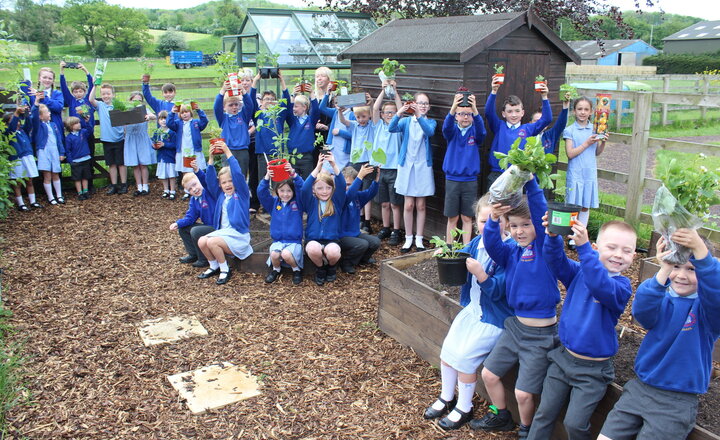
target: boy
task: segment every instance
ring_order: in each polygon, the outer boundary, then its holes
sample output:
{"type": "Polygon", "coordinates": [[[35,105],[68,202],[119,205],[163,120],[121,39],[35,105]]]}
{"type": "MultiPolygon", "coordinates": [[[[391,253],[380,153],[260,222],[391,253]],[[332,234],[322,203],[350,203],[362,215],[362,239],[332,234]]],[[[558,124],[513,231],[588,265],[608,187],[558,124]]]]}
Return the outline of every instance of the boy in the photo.
{"type": "Polygon", "coordinates": [[[367,190],[360,191],[364,178],[374,172],[374,167],[368,164],[363,164],[359,172],[352,167],[345,167],[342,172],[346,182],[346,192],[345,205],[342,211],[340,229],[340,244],[342,257],[341,268],[345,273],[352,274],[356,272],[355,266],[359,264],[365,265],[374,263],[372,256],[380,246],[380,239],[375,236],[361,233],[359,226],[360,214],[364,205],[370,201],[377,193],[378,188],[377,183],[380,173],[376,171],[376,177],[367,190]]]}
{"type": "MultiPolygon", "coordinates": [[[[383,226],[377,235],[380,240],[388,238],[388,245],[395,246],[400,244],[402,238],[400,228],[402,206],[404,205],[404,197],[395,191],[395,181],[397,176],[398,154],[402,139],[402,133],[389,133],[389,123],[402,105],[399,93],[395,92],[395,100],[382,103],[385,96],[385,87],[383,87],[374,104],[372,121],[375,126],[374,141],[375,148],[381,148],[385,151],[386,157],[385,164],[376,163],[371,159],[370,163],[375,166],[382,165],[382,171],[379,182],[378,195],[375,202],[381,204],[381,214],[383,226]],[[392,231],[391,228],[391,212],[392,214],[392,231]]],[[[395,89],[395,81],[385,81],[382,86],[390,85],[395,89]]]]}
{"type": "MultiPolygon", "coordinates": [[[[277,97],[274,91],[268,90],[263,92],[259,108],[257,105],[257,84],[261,78],[259,74],[254,77],[250,93],[251,100],[255,106],[252,112],[254,125],[258,128],[255,137],[255,150],[259,176],[264,176],[267,172],[267,166],[266,155],[270,155],[274,154],[276,149],[273,138],[277,135],[268,127],[272,123],[265,111],[269,108],[277,104],[277,97]],[[262,112],[256,115],[258,109],[262,112]]],[[[279,135],[283,135],[285,114],[288,112],[287,107],[287,101],[279,103],[283,109],[277,120],[276,128],[279,135]]],[[[280,70],[278,70],[278,77],[282,91],[287,89],[284,78],[280,70]]]]}
{"type": "Polygon", "coordinates": [[[499,177],[502,172],[500,168],[498,159],[494,156],[495,152],[507,153],[515,140],[519,137],[531,137],[540,133],[552,120],[552,112],[548,98],[548,91],[547,84],[543,84],[541,93],[542,99],[542,116],[536,123],[521,124],[524,113],[522,101],[516,95],[509,95],[504,101],[501,114],[503,119],[498,118],[495,109],[496,96],[501,84],[500,80],[495,74],[492,79],[491,92],[488,96],[485,107],[485,117],[494,136],[489,156],[490,172],[488,176],[488,188],[499,177]]]}
{"type": "MultiPolygon", "coordinates": [[[[77,68],[83,70],[87,78],[87,85],[80,81],[73,81],[68,89],[64,71],[66,64],[63,60],[60,64],[60,86],[63,96],[65,105],[68,109],[68,115],[81,118],[86,116],[78,114],[78,107],[88,104],[89,95],[88,92],[88,85],[93,85],[93,78],[86,67],[82,63],[78,63],[77,68]]],[[[94,112],[91,107],[88,122],[89,127],[94,128],[94,112]]]]}
{"type": "Polygon", "coordinates": [[[186,192],[190,195],[187,212],[183,218],[178,220],[170,225],[170,230],[178,230],[187,254],[179,259],[180,263],[187,264],[192,263],[192,267],[207,267],[209,263],[198,247],[198,242],[201,237],[215,230],[213,224],[216,201],[209,192],[204,190],[205,173],[197,167],[197,163],[193,161],[195,173],[185,173],[182,180],[182,184],[186,192]],[[202,224],[195,224],[199,218],[202,224]]]}
{"type": "Polygon", "coordinates": [[[174,106],[173,102],[176,94],[176,88],[174,84],[170,83],[165,83],[162,87],[162,92],[164,100],[161,101],[153,96],[150,89],[149,82],[143,82],[142,87],[142,92],[146,102],[157,115],[161,111],[171,112],[174,106]]]}
{"type": "Polygon", "coordinates": [[[505,390],[501,378],[519,361],[519,368],[515,389],[520,417],[519,438],[525,438],[529,431],[535,408],[533,394],[540,394],[548,365],[547,353],[558,345],[556,307],[560,300],[557,279],[548,269],[543,252],[545,237],[542,219],[547,209],[545,198],[534,177],[525,186],[527,193],[527,203],[522,203],[515,208],[498,204],[493,205],[490,218],[484,229],[483,241],[491,259],[506,270],[506,288],[508,303],[517,315],[507,318],[504,324],[505,330],[486,360],[481,375],[492,402],[491,410],[484,418],[470,422],[471,428],[492,431],[508,431],[514,429],[514,423],[506,407],[505,390]],[[501,238],[498,220],[502,215],[506,215],[507,225],[516,244],[505,244],[501,238]]]}
{"type": "Polygon", "coordinates": [[[176,178],[177,174],[176,165],[176,161],[177,141],[175,132],[169,129],[167,125],[168,112],[163,110],[158,113],[158,128],[152,138],[157,154],[158,163],[156,173],[158,179],[162,180],[164,190],[161,198],[171,200],[175,200],[176,196],[176,178]]]}
{"type": "Polygon", "coordinates": [[[97,101],[95,97],[95,86],[93,86],[88,99],[93,108],[98,109],[98,117],[100,121],[100,139],[103,144],[104,160],[109,169],[111,183],[106,195],[118,194],[125,194],[128,192],[127,177],[127,169],[124,163],[124,127],[120,126],[112,127],[108,111],[113,109],[112,101],[114,97],[114,89],[112,85],[105,83],[100,86],[101,101],[97,101]],[[120,184],[118,184],[118,176],[120,180],[120,184]]]}
{"type": "Polygon", "coordinates": [[[65,146],[66,150],[66,159],[71,168],[71,178],[75,183],[76,190],[78,194],[78,200],[82,201],[87,200],[90,196],[88,187],[88,183],[92,178],[92,162],[88,140],[91,129],[88,119],[71,116],[66,119],[65,124],[68,133],[65,146]]]}
{"type": "Polygon", "coordinates": [[[603,440],[644,439],[685,439],[694,426],[698,407],[698,394],[706,393],[711,379],[713,345],[720,335],[720,263],[712,254],[712,249],[694,229],[679,229],[669,238],[674,242],[692,249],[693,256],[686,264],[673,266],[662,260],[668,253],[664,239],[660,239],[657,246],[660,269],[654,277],[645,281],[638,287],[632,307],[633,316],[648,331],[638,351],[635,362],[636,377],[625,384],[622,396],[608,416],[598,438],[603,440]]]}
{"type": "Polygon", "coordinates": [[[637,238],[635,230],[627,223],[620,221],[611,221],[603,224],[599,231],[596,244],[590,245],[585,225],[577,221],[572,228],[580,262],[573,261],[566,256],[562,237],[548,233],[544,246],[545,260],[553,274],[566,286],[567,291],[558,329],[561,345],[548,354],[550,364],[543,384],[541,402],[533,419],[528,439],[550,439],[555,426],[555,421],[569,396],[568,408],[564,420],[564,425],[570,440],[590,439],[590,418],[598,403],[605,394],[607,386],[615,377],[612,357],[617,353],[618,345],[615,327],[632,293],[631,281],[621,274],[633,261],[637,238]]]}
{"type": "Polygon", "coordinates": [[[449,112],[445,119],[442,130],[447,143],[447,148],[442,169],[446,175],[445,188],[444,214],[447,218],[446,239],[448,243],[453,242],[452,231],[457,228],[459,217],[462,218],[463,242],[466,246],[470,241],[472,229],[473,205],[477,197],[477,180],[481,170],[479,149],[483,143],[486,133],[483,120],[477,109],[474,95],[470,95],[467,99],[469,106],[460,106],[463,99],[463,94],[456,94],[449,112]]]}
{"type": "Polygon", "coordinates": [[[218,124],[222,129],[222,136],[232,153],[239,163],[244,176],[248,176],[249,162],[250,161],[248,148],[250,140],[249,131],[249,124],[254,113],[255,102],[251,98],[251,93],[246,93],[243,89],[242,99],[238,96],[224,96],[228,89],[227,84],[223,84],[215,100],[213,109],[218,124]]]}

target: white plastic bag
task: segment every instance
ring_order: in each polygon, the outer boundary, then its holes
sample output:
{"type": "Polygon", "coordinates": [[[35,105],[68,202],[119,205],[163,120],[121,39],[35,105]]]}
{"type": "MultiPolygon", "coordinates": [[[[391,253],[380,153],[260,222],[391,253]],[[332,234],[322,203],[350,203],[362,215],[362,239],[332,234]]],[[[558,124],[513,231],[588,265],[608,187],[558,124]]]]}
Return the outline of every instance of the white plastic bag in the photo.
{"type": "Polygon", "coordinates": [[[697,229],[704,225],[702,219],[688,212],[677,200],[667,188],[663,185],[657,190],[654,201],[652,211],[653,222],[655,230],[663,236],[666,244],[666,250],[672,251],[662,260],[674,265],[682,265],[689,261],[692,251],[688,248],[671,241],[670,237],[677,229],[682,228],[697,229]]]}
{"type": "Polygon", "coordinates": [[[525,184],[533,178],[532,173],[522,170],[515,165],[512,165],[502,173],[489,188],[490,196],[489,203],[500,203],[504,205],[508,205],[514,208],[521,204],[523,195],[522,191],[525,184]]]}

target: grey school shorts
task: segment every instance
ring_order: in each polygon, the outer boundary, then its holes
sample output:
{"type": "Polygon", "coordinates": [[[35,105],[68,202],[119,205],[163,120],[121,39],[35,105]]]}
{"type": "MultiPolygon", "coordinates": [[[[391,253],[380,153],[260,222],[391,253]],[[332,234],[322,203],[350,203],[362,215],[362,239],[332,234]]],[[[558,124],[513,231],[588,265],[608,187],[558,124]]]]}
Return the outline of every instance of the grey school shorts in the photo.
{"type": "Polygon", "coordinates": [[[461,215],[472,218],[474,217],[473,206],[477,198],[477,180],[468,182],[451,181],[446,179],[445,184],[444,217],[454,217],[461,215]]]}
{"type": "Polygon", "coordinates": [[[404,201],[404,196],[397,193],[394,187],[397,175],[397,169],[381,169],[378,184],[378,192],[374,201],[377,203],[386,203],[388,202],[394,205],[403,205],[404,201]]]}
{"type": "Polygon", "coordinates": [[[519,362],[519,370],[515,388],[522,391],[540,395],[547,370],[550,362],[547,353],[559,345],[557,324],[546,327],[530,327],[523,324],[514,316],[509,316],[504,323],[505,330],[484,363],[484,367],[501,378],[519,362]]]}
{"type": "Polygon", "coordinates": [[[117,142],[102,142],[103,146],[103,150],[104,158],[106,165],[110,166],[111,165],[124,166],[124,140],[117,142]]]}
{"type": "Polygon", "coordinates": [[[622,394],[607,418],[600,433],[614,440],[670,440],[685,439],[695,425],[698,407],[698,395],[694,394],[663,390],[646,384],[635,378],[626,383],[622,394]]]}
{"type": "Polygon", "coordinates": [[[85,179],[90,181],[92,178],[92,159],[90,159],[80,162],[73,162],[70,164],[71,172],[71,181],[77,181],[85,179]]]}

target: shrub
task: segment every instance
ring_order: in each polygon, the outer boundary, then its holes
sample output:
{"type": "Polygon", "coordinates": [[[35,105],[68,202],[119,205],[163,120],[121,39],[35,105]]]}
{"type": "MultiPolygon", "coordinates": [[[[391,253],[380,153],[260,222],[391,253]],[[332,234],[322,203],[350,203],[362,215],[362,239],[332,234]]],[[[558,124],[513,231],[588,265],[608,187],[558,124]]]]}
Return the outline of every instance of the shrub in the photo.
{"type": "Polygon", "coordinates": [[[158,40],[157,47],[157,51],[160,55],[164,56],[168,56],[172,50],[187,50],[187,45],[184,34],[173,30],[169,30],[161,35],[158,40]]]}
{"type": "Polygon", "coordinates": [[[702,54],[698,55],[680,54],[665,54],[649,56],[643,59],[643,65],[650,66],[657,66],[657,74],[694,74],[698,72],[709,71],[720,69],[720,52],[712,54],[702,54]]]}

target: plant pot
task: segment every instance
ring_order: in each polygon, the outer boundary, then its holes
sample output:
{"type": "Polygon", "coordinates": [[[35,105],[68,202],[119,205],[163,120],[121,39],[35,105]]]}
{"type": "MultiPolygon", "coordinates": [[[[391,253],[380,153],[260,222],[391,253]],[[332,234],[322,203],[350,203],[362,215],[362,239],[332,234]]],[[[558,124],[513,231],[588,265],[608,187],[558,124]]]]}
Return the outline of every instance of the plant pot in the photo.
{"type": "MultiPolygon", "coordinates": [[[[406,115],[413,115],[415,114],[415,110],[411,107],[408,107],[408,108],[405,112],[406,115]]],[[[414,100],[413,102],[412,100],[410,101],[405,102],[405,104],[410,105],[414,104],[414,100]]]]}
{"type": "Polygon", "coordinates": [[[561,203],[554,203],[550,202],[548,205],[548,232],[564,236],[567,235],[572,234],[572,227],[577,219],[579,212],[581,211],[582,207],[578,205],[561,203]]]}
{"type": "Polygon", "coordinates": [[[117,110],[110,110],[109,114],[111,125],[113,127],[140,123],[145,122],[145,117],[147,113],[145,105],[141,105],[125,111],[117,110]]]}
{"type": "Polygon", "coordinates": [[[536,92],[542,92],[543,90],[543,86],[547,84],[545,81],[535,81],[534,86],[536,92]]]}
{"type": "Polygon", "coordinates": [[[229,89],[228,89],[226,93],[229,95],[227,96],[240,96],[242,95],[242,91],[238,88],[235,89],[231,88],[229,89]]]}
{"type": "Polygon", "coordinates": [[[465,284],[467,280],[467,274],[466,259],[471,255],[467,253],[459,253],[459,258],[437,258],[439,280],[443,284],[453,286],[457,286],[465,284]]]}
{"type": "Polygon", "coordinates": [[[336,81],[330,81],[330,86],[329,90],[330,92],[334,92],[337,91],[338,87],[338,82],[336,81]]]}
{"type": "Polygon", "coordinates": [[[460,91],[459,94],[463,95],[463,98],[459,105],[461,107],[470,107],[469,98],[470,97],[472,93],[469,91],[460,91]]]}
{"type": "Polygon", "coordinates": [[[298,84],[299,88],[299,91],[302,93],[311,93],[313,89],[313,87],[311,83],[305,81],[298,84]]]}
{"type": "Polygon", "coordinates": [[[173,110],[174,112],[179,114],[180,113],[180,109],[182,104],[174,104],[173,110]]]}
{"type": "Polygon", "coordinates": [[[496,73],[495,75],[497,82],[497,83],[502,84],[504,83],[505,75],[504,73],[496,73]]]}
{"type": "Polygon", "coordinates": [[[153,148],[157,150],[159,150],[161,147],[160,143],[161,143],[159,140],[158,142],[154,142],[153,144],[153,148]]]}
{"type": "Polygon", "coordinates": [[[199,104],[195,101],[191,101],[190,103],[192,111],[193,110],[198,110],[199,108],[199,104]]]}
{"type": "Polygon", "coordinates": [[[225,142],[225,139],[221,137],[216,137],[218,138],[212,138],[209,140],[210,144],[210,154],[217,155],[223,154],[223,150],[222,147],[215,145],[219,142],[225,142]]]}
{"type": "Polygon", "coordinates": [[[142,77],[142,82],[145,83],[149,83],[150,79],[150,74],[143,74],[142,77]]]}
{"type": "Polygon", "coordinates": [[[183,167],[187,168],[191,168],[191,162],[197,158],[194,156],[183,156],[183,167]]]}
{"type": "Polygon", "coordinates": [[[279,77],[278,72],[279,72],[279,68],[275,67],[262,67],[258,69],[260,74],[261,78],[265,79],[272,78],[277,78],[279,77]]]}
{"type": "Polygon", "coordinates": [[[268,162],[267,167],[273,171],[272,180],[274,182],[280,182],[289,179],[290,175],[285,168],[286,162],[287,164],[287,159],[275,159],[268,162]]]}

